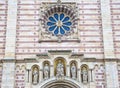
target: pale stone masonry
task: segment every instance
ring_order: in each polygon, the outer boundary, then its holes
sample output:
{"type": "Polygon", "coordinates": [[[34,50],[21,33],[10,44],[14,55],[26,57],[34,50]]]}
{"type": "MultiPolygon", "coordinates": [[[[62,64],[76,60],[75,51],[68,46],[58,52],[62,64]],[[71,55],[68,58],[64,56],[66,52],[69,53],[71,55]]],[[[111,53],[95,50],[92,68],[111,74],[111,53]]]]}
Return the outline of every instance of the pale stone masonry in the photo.
{"type": "Polygon", "coordinates": [[[14,88],[14,81],[10,81],[13,80],[15,80],[15,68],[14,70],[15,66],[15,54],[16,38],[16,33],[17,17],[17,0],[9,0],[7,1],[8,5],[7,10],[8,8],[7,12],[7,16],[6,29],[6,35],[5,50],[5,55],[3,59],[2,58],[3,62],[2,67],[3,67],[2,82],[1,87],[4,88],[8,87],[9,88],[14,88]]]}
{"type": "MultiPolygon", "coordinates": [[[[120,88],[120,0],[58,0],[0,0],[0,88],[57,88],[55,87],[62,88],[60,87],[69,88],[120,88]],[[48,30],[49,26],[47,22],[53,19],[49,18],[56,14],[61,14],[62,12],[65,16],[70,18],[70,22],[72,22],[72,26],[69,33],[62,36],[55,36],[54,29],[52,33],[48,30]],[[64,76],[57,77],[57,67],[59,60],[62,62],[64,71],[64,76]],[[73,80],[72,75],[71,68],[73,62],[76,68],[76,78],[73,80]],[[44,71],[45,64],[49,64],[48,78],[46,81],[44,71]],[[37,70],[36,76],[34,73],[35,67],[37,70]],[[57,1],[60,2],[62,3],[57,3],[57,1]]],[[[60,26],[66,24],[59,20],[57,24],[56,22],[55,25],[60,26]]]]}
{"type": "Polygon", "coordinates": [[[104,57],[106,61],[105,62],[105,66],[106,70],[105,75],[106,73],[106,84],[108,88],[117,88],[119,86],[119,82],[115,80],[118,79],[118,75],[117,66],[116,64],[118,63],[113,61],[111,62],[112,61],[107,61],[107,59],[116,59],[114,49],[113,34],[112,30],[112,26],[111,23],[112,25],[111,18],[111,13],[110,9],[111,11],[110,6],[110,0],[101,0],[101,12],[102,24],[103,34],[104,50],[104,57]],[[114,73],[116,75],[113,75],[113,71],[114,73]],[[111,65],[112,63],[112,67],[111,65]]]}

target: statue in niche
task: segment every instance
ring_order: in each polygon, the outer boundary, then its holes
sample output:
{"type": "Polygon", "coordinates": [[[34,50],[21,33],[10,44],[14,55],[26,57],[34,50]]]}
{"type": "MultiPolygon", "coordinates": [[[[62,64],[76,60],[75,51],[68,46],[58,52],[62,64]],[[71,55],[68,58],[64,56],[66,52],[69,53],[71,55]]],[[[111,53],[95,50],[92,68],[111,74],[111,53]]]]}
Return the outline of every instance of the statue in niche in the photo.
{"type": "Polygon", "coordinates": [[[72,63],[71,70],[71,77],[74,79],[76,79],[76,74],[77,70],[75,64],[76,63],[72,63]]]}
{"type": "Polygon", "coordinates": [[[83,83],[87,83],[88,81],[88,72],[86,67],[83,67],[82,70],[82,74],[81,72],[82,76],[82,81],[83,83]]]}
{"type": "Polygon", "coordinates": [[[33,84],[37,84],[38,83],[39,73],[37,68],[35,67],[33,71],[33,75],[32,73],[33,77],[32,76],[33,79],[33,84]]]}
{"type": "Polygon", "coordinates": [[[46,63],[44,67],[44,79],[48,79],[49,77],[49,65],[46,63]]]}
{"type": "Polygon", "coordinates": [[[56,68],[57,73],[56,71],[56,75],[59,79],[59,77],[63,77],[64,75],[64,66],[62,62],[60,61],[62,60],[59,60],[56,68]]]}

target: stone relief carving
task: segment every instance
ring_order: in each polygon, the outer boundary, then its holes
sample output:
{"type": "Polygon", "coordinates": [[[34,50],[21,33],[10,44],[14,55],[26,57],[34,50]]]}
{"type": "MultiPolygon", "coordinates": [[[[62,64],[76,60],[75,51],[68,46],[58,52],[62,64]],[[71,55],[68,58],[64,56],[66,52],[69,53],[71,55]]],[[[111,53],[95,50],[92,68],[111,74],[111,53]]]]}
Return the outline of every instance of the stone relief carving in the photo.
{"type": "Polygon", "coordinates": [[[56,70],[57,71],[56,76],[59,78],[64,76],[64,66],[62,62],[60,61],[62,60],[59,60],[57,65],[56,70]]]}
{"type": "Polygon", "coordinates": [[[83,83],[87,83],[88,81],[88,71],[87,67],[84,66],[83,68],[82,66],[82,70],[81,75],[82,81],[83,83]]]}
{"type": "Polygon", "coordinates": [[[39,79],[39,75],[38,68],[36,66],[33,70],[32,76],[33,80],[33,84],[37,84],[39,79]]]}
{"type": "Polygon", "coordinates": [[[74,79],[76,79],[76,75],[77,69],[74,62],[73,64],[72,62],[71,70],[70,68],[71,72],[71,77],[74,79]]]}
{"type": "Polygon", "coordinates": [[[50,73],[49,65],[46,63],[44,67],[44,79],[48,79],[49,77],[49,71],[50,73]]]}
{"type": "MultiPolygon", "coordinates": [[[[56,70],[56,79],[59,80],[64,80],[65,72],[65,65],[63,60],[59,59],[58,58],[56,65],[55,72],[56,70]]],[[[86,84],[87,82],[88,84],[88,68],[86,66],[82,66],[81,69],[81,79],[82,81],[81,82],[86,84]]],[[[39,83],[39,71],[38,67],[34,67],[32,73],[32,81],[33,85],[35,85],[39,83]]],[[[50,78],[50,70],[49,63],[44,63],[43,68],[43,78],[46,80],[50,78]]],[[[74,62],[70,64],[70,70],[71,78],[75,80],[77,79],[77,69],[76,62],[75,64],[74,62]]]]}

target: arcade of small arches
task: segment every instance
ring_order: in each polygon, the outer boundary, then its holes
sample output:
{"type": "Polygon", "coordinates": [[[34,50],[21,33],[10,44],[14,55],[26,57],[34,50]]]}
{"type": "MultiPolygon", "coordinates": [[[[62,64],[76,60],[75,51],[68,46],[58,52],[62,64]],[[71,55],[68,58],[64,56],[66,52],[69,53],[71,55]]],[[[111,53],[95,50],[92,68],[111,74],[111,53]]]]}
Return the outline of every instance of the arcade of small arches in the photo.
{"type": "Polygon", "coordinates": [[[38,59],[37,58],[31,61],[31,63],[28,59],[27,63],[22,66],[21,64],[17,64],[16,67],[16,81],[16,85],[19,85],[19,80],[22,80],[17,78],[19,78],[19,74],[24,74],[20,76],[22,77],[23,75],[23,84],[28,88],[61,88],[61,85],[64,88],[88,88],[89,84],[95,80],[97,79],[93,77],[97,74],[97,70],[101,71],[101,74],[104,70],[104,66],[101,64],[98,65],[98,66],[94,64],[91,65],[85,62],[82,62],[81,60],[83,57],[77,55],[77,56],[73,58],[74,54],[72,57],[68,57],[69,55],[69,54],[64,52],[64,56],[63,53],[58,55],[59,54],[50,54],[51,58],[47,58],[47,55],[40,55],[38,59]],[[31,85],[28,87],[27,83],[28,84],[31,85]]]}
{"type": "Polygon", "coordinates": [[[61,88],[60,85],[64,86],[64,88],[83,88],[84,85],[84,88],[88,88],[89,84],[95,80],[94,77],[96,70],[101,69],[101,71],[104,66],[101,67],[101,62],[99,65],[100,65],[100,69],[98,65],[97,68],[96,65],[90,62],[83,61],[84,57],[83,58],[83,54],[75,54],[70,51],[49,51],[49,52],[36,55],[38,57],[31,59],[33,58],[28,59],[30,58],[24,60],[26,63],[22,65],[18,63],[16,65],[16,81],[16,85],[20,85],[19,80],[26,86],[28,87],[26,88],[61,88]],[[24,78],[22,82],[21,80],[21,77],[24,78]],[[19,74],[23,74],[24,75],[19,75],[19,74]],[[29,84],[29,87],[28,86],[27,84],[29,84]]]}
{"type": "Polygon", "coordinates": [[[84,84],[87,84],[89,79],[88,70],[89,69],[87,65],[86,64],[80,65],[82,66],[78,68],[78,63],[79,64],[78,62],[74,60],[70,61],[69,65],[68,63],[67,65],[66,62],[64,58],[60,57],[58,57],[58,58],[54,60],[53,70],[52,68],[51,70],[51,65],[49,61],[47,61],[47,60],[42,63],[43,64],[43,68],[40,70],[42,70],[42,74],[40,75],[39,76],[40,72],[39,74],[40,67],[37,65],[33,65],[31,69],[32,69],[31,78],[32,78],[31,81],[32,79],[32,84],[35,85],[39,84],[40,80],[38,79],[43,79],[45,81],[51,79],[51,75],[57,79],[55,80],[64,80],[66,76],[67,78],[69,73],[70,77],[68,77],[72,80],[77,81],[79,80],[78,77],[79,79],[78,74],[79,74],[80,78],[81,78],[81,82],[84,84]],[[79,69],[81,70],[80,74],[78,73],[78,70],[79,69]],[[54,74],[51,74],[52,73],[54,74]]]}

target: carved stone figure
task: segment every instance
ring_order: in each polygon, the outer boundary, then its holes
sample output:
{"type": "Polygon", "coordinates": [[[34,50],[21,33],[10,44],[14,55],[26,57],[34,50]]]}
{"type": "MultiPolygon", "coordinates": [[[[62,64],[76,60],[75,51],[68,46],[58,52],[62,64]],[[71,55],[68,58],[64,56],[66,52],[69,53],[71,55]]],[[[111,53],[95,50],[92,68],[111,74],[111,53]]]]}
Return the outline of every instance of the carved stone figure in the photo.
{"type": "Polygon", "coordinates": [[[64,75],[64,66],[62,62],[60,61],[62,60],[59,60],[57,66],[56,70],[57,72],[56,76],[59,77],[63,77],[64,75]]]}
{"type": "Polygon", "coordinates": [[[48,79],[49,77],[49,65],[47,64],[45,64],[44,69],[44,79],[48,79]]]}
{"type": "Polygon", "coordinates": [[[82,82],[84,83],[87,83],[88,81],[88,74],[87,69],[88,68],[84,67],[82,69],[82,80],[83,78],[82,82]]]}
{"type": "Polygon", "coordinates": [[[76,68],[75,63],[72,63],[71,70],[71,77],[74,79],[76,79],[76,73],[77,69],[76,68]]]}
{"type": "Polygon", "coordinates": [[[37,84],[38,82],[39,73],[37,68],[34,68],[33,73],[33,84],[37,84]]]}

